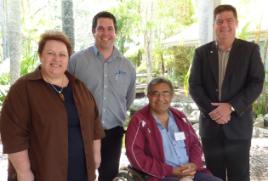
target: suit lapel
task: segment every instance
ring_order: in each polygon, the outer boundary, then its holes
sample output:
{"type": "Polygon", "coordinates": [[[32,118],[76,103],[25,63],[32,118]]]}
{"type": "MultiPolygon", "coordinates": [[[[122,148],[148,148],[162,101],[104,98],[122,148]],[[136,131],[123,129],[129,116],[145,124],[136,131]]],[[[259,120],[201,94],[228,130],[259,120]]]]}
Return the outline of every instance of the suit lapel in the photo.
{"type": "Polygon", "coordinates": [[[209,64],[211,68],[213,75],[213,76],[215,79],[215,80],[217,83],[218,85],[218,75],[219,77],[218,73],[219,75],[218,71],[219,73],[218,60],[218,53],[215,42],[212,42],[211,46],[208,51],[208,58],[209,64]]]}

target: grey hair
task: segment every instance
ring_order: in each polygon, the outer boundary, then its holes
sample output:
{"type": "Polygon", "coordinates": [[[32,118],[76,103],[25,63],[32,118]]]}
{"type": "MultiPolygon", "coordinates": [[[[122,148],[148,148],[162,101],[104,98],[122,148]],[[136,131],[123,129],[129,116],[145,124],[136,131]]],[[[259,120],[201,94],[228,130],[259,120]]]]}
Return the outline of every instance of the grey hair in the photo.
{"type": "Polygon", "coordinates": [[[167,84],[169,86],[172,93],[172,94],[174,93],[174,89],[172,84],[171,81],[165,78],[161,77],[157,77],[157,78],[152,79],[148,85],[147,88],[147,94],[150,94],[152,90],[152,88],[153,86],[158,84],[163,83],[167,84]]]}

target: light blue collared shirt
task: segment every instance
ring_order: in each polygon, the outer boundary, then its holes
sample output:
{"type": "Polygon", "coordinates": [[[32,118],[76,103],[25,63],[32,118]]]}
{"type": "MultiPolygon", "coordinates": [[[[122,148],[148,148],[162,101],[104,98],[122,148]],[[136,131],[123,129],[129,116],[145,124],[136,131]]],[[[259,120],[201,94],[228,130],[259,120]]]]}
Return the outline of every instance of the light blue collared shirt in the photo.
{"type": "Polygon", "coordinates": [[[189,157],[188,157],[185,145],[184,140],[176,140],[175,137],[175,133],[179,133],[179,129],[175,121],[173,114],[169,111],[168,127],[167,129],[163,126],[158,118],[154,115],[153,115],[156,121],[157,125],[158,128],[161,134],[165,158],[165,163],[171,166],[176,167],[189,162],[189,157]]]}
{"type": "Polygon", "coordinates": [[[93,95],[95,99],[101,116],[102,124],[105,129],[110,129],[117,126],[122,126],[126,118],[126,113],[133,101],[135,97],[135,87],[136,75],[135,70],[132,64],[126,58],[121,55],[115,46],[111,57],[107,60],[105,60],[102,55],[95,46],[93,46],[86,49],[76,53],[71,56],[68,69],[70,73],[71,73],[79,79],[84,82],[93,95]]]}

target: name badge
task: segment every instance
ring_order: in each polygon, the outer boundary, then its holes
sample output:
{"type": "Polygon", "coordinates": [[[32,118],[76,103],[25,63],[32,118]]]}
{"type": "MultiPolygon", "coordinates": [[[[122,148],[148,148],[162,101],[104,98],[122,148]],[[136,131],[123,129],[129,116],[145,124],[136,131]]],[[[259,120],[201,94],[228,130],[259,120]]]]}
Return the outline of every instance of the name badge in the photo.
{"type": "Polygon", "coordinates": [[[184,132],[176,132],[174,133],[175,139],[176,141],[185,140],[185,136],[184,132]]]}

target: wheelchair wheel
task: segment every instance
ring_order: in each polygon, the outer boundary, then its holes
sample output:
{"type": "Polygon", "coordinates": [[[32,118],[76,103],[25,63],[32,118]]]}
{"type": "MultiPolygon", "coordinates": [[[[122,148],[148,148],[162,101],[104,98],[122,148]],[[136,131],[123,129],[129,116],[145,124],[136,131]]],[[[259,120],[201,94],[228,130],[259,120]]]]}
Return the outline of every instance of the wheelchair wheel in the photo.
{"type": "Polygon", "coordinates": [[[117,176],[117,177],[114,178],[113,181],[129,181],[128,171],[126,170],[120,170],[117,176]]]}
{"type": "Polygon", "coordinates": [[[138,175],[134,173],[129,170],[127,169],[129,168],[125,168],[125,169],[120,170],[117,176],[117,177],[114,178],[113,181],[144,181],[144,179],[138,175]]]}

